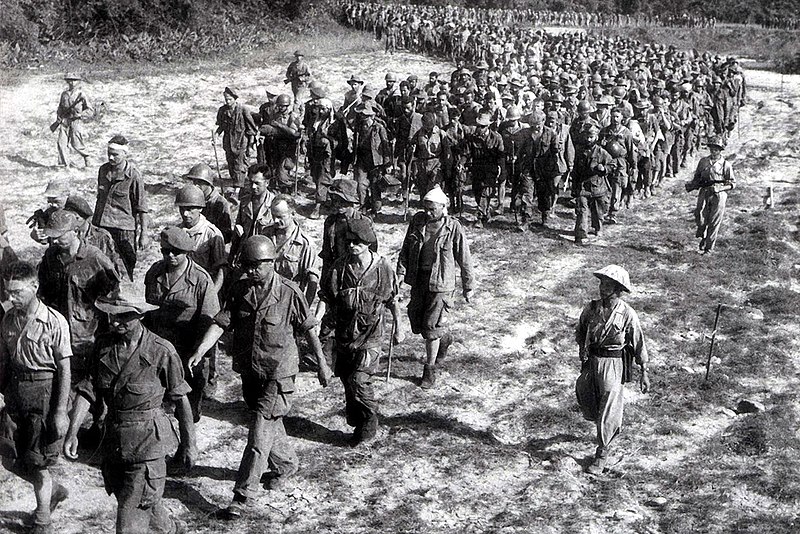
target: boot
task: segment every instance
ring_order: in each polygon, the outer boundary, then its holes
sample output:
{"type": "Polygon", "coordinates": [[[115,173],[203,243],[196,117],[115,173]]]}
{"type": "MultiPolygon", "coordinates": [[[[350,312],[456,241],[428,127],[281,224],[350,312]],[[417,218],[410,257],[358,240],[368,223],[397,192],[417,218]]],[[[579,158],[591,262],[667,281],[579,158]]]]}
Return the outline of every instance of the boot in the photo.
{"type": "Polygon", "coordinates": [[[420,385],[421,389],[431,389],[435,384],[435,366],[431,366],[425,363],[422,379],[420,385]]]}

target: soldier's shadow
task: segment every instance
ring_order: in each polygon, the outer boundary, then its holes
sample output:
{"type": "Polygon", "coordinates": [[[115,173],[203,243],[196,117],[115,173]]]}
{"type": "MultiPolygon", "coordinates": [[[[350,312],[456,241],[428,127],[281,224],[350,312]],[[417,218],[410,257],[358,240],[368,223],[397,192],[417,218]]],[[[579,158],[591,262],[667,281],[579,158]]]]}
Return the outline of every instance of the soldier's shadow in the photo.
{"type": "Polygon", "coordinates": [[[350,447],[351,434],[336,430],[329,429],[324,426],[304,418],[296,416],[284,416],[284,425],[289,436],[334,446],[339,447],[350,447]]]}
{"type": "Polygon", "coordinates": [[[26,168],[56,168],[57,166],[53,166],[30,160],[16,154],[7,156],[7,159],[12,162],[20,165],[26,168]]]}
{"type": "Polygon", "coordinates": [[[215,513],[218,509],[217,505],[209,501],[203,496],[201,492],[189,484],[181,480],[167,479],[165,485],[163,497],[169,499],[169,498],[176,499],[183,503],[192,513],[202,515],[209,516],[215,513]]]}

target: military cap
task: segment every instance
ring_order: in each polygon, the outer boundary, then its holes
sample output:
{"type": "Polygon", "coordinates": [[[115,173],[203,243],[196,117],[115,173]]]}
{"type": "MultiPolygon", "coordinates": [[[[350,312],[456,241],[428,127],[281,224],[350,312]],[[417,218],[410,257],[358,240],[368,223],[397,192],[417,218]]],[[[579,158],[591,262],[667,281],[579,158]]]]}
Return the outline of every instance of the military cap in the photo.
{"type": "Polygon", "coordinates": [[[592,76],[591,80],[593,84],[601,84],[602,82],[602,78],[600,74],[598,73],[594,73],[592,76]]]}
{"type": "Polygon", "coordinates": [[[470,76],[473,74],[465,67],[463,67],[457,70],[457,74],[462,76],[466,75],[470,76]]]}
{"type": "Polygon", "coordinates": [[[648,100],[643,95],[643,97],[638,100],[637,100],[632,103],[633,107],[637,108],[638,109],[646,109],[650,107],[650,104],[648,100]]]}
{"type": "Polygon", "coordinates": [[[390,81],[394,82],[397,81],[397,75],[392,72],[387,72],[387,74],[385,76],[385,81],[390,81]]]}
{"type": "Polygon", "coordinates": [[[614,97],[623,98],[625,97],[627,92],[625,88],[623,87],[618,85],[612,89],[611,94],[614,97]]]}
{"type": "Polygon", "coordinates": [[[509,121],[518,120],[523,116],[519,107],[515,105],[510,105],[506,111],[506,115],[505,119],[509,121]]]}
{"type": "Polygon", "coordinates": [[[304,57],[305,55],[305,53],[301,50],[297,50],[294,52],[294,56],[297,57],[304,57]]]}
{"type": "Polygon", "coordinates": [[[81,75],[76,73],[68,73],[64,75],[64,79],[65,81],[74,80],[81,81],[82,79],[81,75]]]}
{"type": "Polygon", "coordinates": [[[160,234],[160,242],[162,248],[168,248],[186,253],[194,251],[195,247],[194,241],[188,234],[185,229],[176,227],[166,227],[160,234]]]}
{"type": "Polygon", "coordinates": [[[651,99],[653,105],[657,107],[662,106],[664,104],[663,100],[660,96],[656,95],[654,95],[651,99]]]}
{"type": "Polygon", "coordinates": [[[555,92],[549,97],[548,101],[553,102],[559,103],[563,103],[564,101],[564,96],[557,92],[555,92]]]}
{"type": "Polygon", "coordinates": [[[371,224],[368,219],[351,219],[347,221],[346,239],[352,241],[356,241],[369,244],[373,244],[377,242],[377,239],[371,224]]]}
{"type": "Polygon", "coordinates": [[[225,87],[224,92],[224,94],[228,94],[229,95],[235,99],[238,99],[238,94],[235,90],[230,87],[225,87]]]}
{"type": "Polygon", "coordinates": [[[87,201],[83,198],[77,195],[70,195],[65,204],[64,209],[73,213],[84,219],[87,219],[93,215],[93,210],[87,201]]]}
{"type": "Polygon", "coordinates": [[[721,136],[716,135],[709,138],[707,142],[707,146],[710,147],[715,146],[723,150],[726,148],[726,143],[725,139],[721,136]]]}
{"type": "Polygon", "coordinates": [[[577,108],[578,113],[590,113],[596,110],[591,102],[583,100],[578,103],[577,108]]]}
{"type": "Polygon", "coordinates": [[[122,283],[113,292],[108,295],[102,296],[95,300],[95,307],[101,311],[108,314],[117,315],[131,314],[142,315],[150,311],[158,309],[158,306],[149,304],[145,300],[137,291],[135,287],[132,283],[122,283]]]}
{"type": "Polygon", "coordinates": [[[569,84],[564,86],[564,92],[568,95],[573,95],[578,93],[579,87],[576,85],[569,84]]]}
{"type": "Polygon", "coordinates": [[[481,60],[476,64],[475,68],[478,70],[486,70],[490,69],[488,64],[485,60],[481,60]]]}
{"type": "Polygon", "coordinates": [[[265,93],[266,93],[268,97],[272,97],[272,98],[276,97],[282,93],[282,90],[273,85],[268,85],[265,89],[265,93]]]}
{"type": "Polygon", "coordinates": [[[322,83],[318,82],[312,82],[309,86],[309,90],[312,95],[321,98],[327,98],[327,93],[322,83]]]}
{"type": "Polygon", "coordinates": [[[358,195],[358,185],[355,180],[346,178],[334,179],[329,189],[329,195],[334,195],[352,204],[359,204],[360,202],[358,195]]]}
{"type": "Polygon", "coordinates": [[[176,195],[175,204],[180,207],[206,207],[206,202],[205,195],[201,189],[194,185],[188,184],[178,191],[176,195]]]}
{"type": "Polygon", "coordinates": [[[183,177],[189,180],[193,180],[200,181],[209,185],[213,185],[213,177],[211,168],[206,163],[197,163],[183,177]]]}
{"type": "Polygon", "coordinates": [[[600,127],[593,121],[585,123],[582,129],[582,133],[586,135],[597,135],[600,131],[600,127]]]}
{"type": "Polygon", "coordinates": [[[362,106],[357,107],[355,111],[359,114],[363,116],[373,116],[376,114],[372,106],[366,106],[362,105],[362,106]]]}
{"type": "Polygon", "coordinates": [[[363,84],[365,83],[362,77],[352,74],[350,78],[347,82],[347,83],[351,85],[355,83],[363,84]]]}
{"type": "Polygon", "coordinates": [[[369,86],[365,86],[361,93],[362,97],[373,99],[375,98],[377,93],[376,92],[373,88],[369,86]]]}
{"type": "Polygon", "coordinates": [[[534,111],[526,116],[525,121],[526,122],[531,125],[535,124],[539,124],[544,122],[547,116],[542,112],[538,110],[534,110],[534,111]]]}
{"type": "Polygon", "coordinates": [[[489,126],[491,123],[491,115],[488,113],[480,113],[476,120],[476,124],[480,126],[489,126]]]}
{"type": "Polygon", "coordinates": [[[603,95],[600,99],[595,102],[596,107],[597,106],[611,106],[615,105],[615,102],[613,98],[609,95],[603,95]]]}
{"type": "Polygon", "coordinates": [[[555,110],[550,110],[545,114],[546,118],[553,118],[558,119],[560,118],[560,114],[555,110]]]}
{"type": "Polygon", "coordinates": [[[44,193],[45,198],[56,198],[69,193],[68,185],[64,182],[59,180],[53,180],[49,181],[44,193]]]}
{"type": "Polygon", "coordinates": [[[70,231],[78,228],[78,222],[74,213],[65,209],[59,209],[52,212],[45,225],[44,230],[44,234],[48,237],[57,238],[70,231]]]}
{"type": "Polygon", "coordinates": [[[496,81],[496,85],[499,86],[504,86],[508,85],[508,79],[506,75],[505,74],[501,74],[497,79],[496,81]]]}
{"type": "Polygon", "coordinates": [[[520,88],[525,86],[525,82],[518,74],[514,74],[509,81],[509,84],[520,88]]]}

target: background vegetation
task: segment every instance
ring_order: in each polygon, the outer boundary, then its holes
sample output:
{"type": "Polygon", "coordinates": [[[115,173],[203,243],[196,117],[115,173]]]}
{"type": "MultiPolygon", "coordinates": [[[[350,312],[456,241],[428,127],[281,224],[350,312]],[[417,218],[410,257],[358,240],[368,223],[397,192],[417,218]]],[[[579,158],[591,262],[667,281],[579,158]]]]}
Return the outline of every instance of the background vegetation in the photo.
{"type": "MultiPolygon", "coordinates": [[[[163,63],[182,58],[207,58],[248,52],[302,33],[316,33],[332,24],[331,12],[337,3],[333,0],[0,0],[0,65],[24,67],[61,64],[77,61],[89,62],[127,60],[163,63]]],[[[490,7],[527,7],[539,9],[658,14],[664,16],[686,13],[703,16],[714,16],[723,22],[758,24],[777,19],[786,20],[800,16],[797,3],[791,0],[426,0],[421,3],[490,7]]],[[[774,29],[775,34],[754,42],[751,35],[744,36],[734,31],[732,37],[723,39],[724,54],[741,45],[745,47],[744,55],[754,43],[765,56],[781,56],[773,60],[773,65],[782,65],[784,70],[797,70],[800,64],[794,32],[781,32],[774,29]]],[[[659,28],[638,29],[639,38],[670,38],[672,31],[663,31],[659,28]]],[[[717,52],[716,32],[702,32],[708,48],[717,52]]]]}

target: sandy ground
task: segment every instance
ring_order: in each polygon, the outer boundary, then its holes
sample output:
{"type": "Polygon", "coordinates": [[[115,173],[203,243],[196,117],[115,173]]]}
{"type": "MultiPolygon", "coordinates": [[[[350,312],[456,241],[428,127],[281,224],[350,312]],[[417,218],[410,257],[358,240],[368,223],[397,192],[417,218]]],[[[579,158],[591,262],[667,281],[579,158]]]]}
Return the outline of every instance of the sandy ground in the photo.
{"type": "MultiPolygon", "coordinates": [[[[294,410],[286,421],[303,463],[294,488],[285,493],[265,491],[249,519],[236,526],[213,521],[213,510],[227,504],[246,435],[247,414],[227,358],[222,358],[223,383],[198,426],[199,465],[189,478],[168,480],[165,504],[195,532],[343,532],[729,532],[747,516],[768,518],[747,532],[789,532],[796,510],[791,503],[750,489],[746,482],[733,482],[718,502],[710,504],[708,521],[682,522],[681,511],[700,486],[681,482],[680,470],[722,437],[734,420],[712,402],[678,413],[670,402],[670,382],[702,374],[709,315],[687,317],[680,330],[662,325],[657,302],[668,302],[678,315],[697,311],[690,295],[664,283],[668,276],[697,276],[698,263],[715,261],[695,255],[691,216],[695,196],[681,192],[694,161],[688,169],[666,183],[659,196],[640,202],[588,250],[571,245],[572,213],[562,206],[551,231],[520,235],[508,231],[513,219],[505,216],[483,231],[468,230],[480,283],[473,304],[457,299],[450,323],[457,339],[437,389],[426,392],[416,387],[424,348],[418,337],[397,348],[393,379],[376,383],[383,422],[379,439],[367,448],[348,448],[341,384],[322,390],[311,373],[300,374],[294,410]],[[577,368],[572,330],[583,303],[597,292],[591,271],[611,261],[624,262],[637,289],[628,299],[640,312],[654,362],[655,390],[644,396],[628,386],[627,426],[609,476],[593,480],[581,472],[592,450],[592,425],[579,419],[572,390],[577,368]]],[[[93,199],[97,165],[104,160],[104,142],[118,132],[130,138],[133,160],[144,174],[154,211],[154,231],[179,219],[171,202],[181,174],[198,161],[215,164],[209,137],[225,85],[237,86],[247,104],[259,105],[265,84],[279,85],[286,65],[275,63],[256,69],[199,67],[119,79],[107,73],[90,73],[86,93],[107,105],[106,117],[87,126],[87,141],[96,163],[89,169],[56,170],[55,139],[48,130],[63,83],[57,75],[32,75],[0,88],[0,198],[7,210],[11,244],[25,257],[36,260],[43,250],[28,239],[24,220],[43,203],[42,194],[49,179],[68,179],[76,192],[93,199]]],[[[721,243],[748,229],[748,215],[762,211],[765,186],[773,185],[776,204],[796,191],[799,78],[749,70],[750,97],[729,147],[737,162],[760,160],[761,166],[743,165],[739,187],[731,196],[721,243]]],[[[104,493],[94,451],[85,451],[79,463],[61,461],[55,470],[73,494],[54,516],[60,534],[112,532],[115,501],[104,493]]],[[[450,71],[451,66],[412,55],[370,52],[311,57],[312,69],[340,103],[350,73],[359,72],[379,88],[386,70],[423,77],[431,70],[450,71]]],[[[17,533],[35,503],[29,486],[0,470],[0,531],[17,533]]],[[[395,259],[406,228],[400,223],[378,225],[381,253],[395,259]]],[[[755,392],[797,390],[796,372],[757,381],[755,392]]],[[[747,291],[732,283],[720,290],[731,303],[742,304],[747,291]]],[[[155,243],[140,262],[139,275],[158,257],[155,243]]],[[[303,227],[318,241],[322,222],[303,219],[303,227]]],[[[796,205],[782,207],[787,224],[796,224],[796,205]]],[[[796,339],[784,348],[798,362],[796,339]]],[[[797,246],[791,245],[787,261],[798,263],[797,246]]],[[[720,246],[720,256],[739,254],[733,247],[720,246]]],[[[717,283],[710,273],[701,275],[707,288],[717,283]]],[[[394,203],[389,212],[399,217],[400,207],[394,203]]],[[[733,392],[724,406],[736,403],[733,392]]],[[[762,285],[786,283],[767,279],[762,285]]]]}

